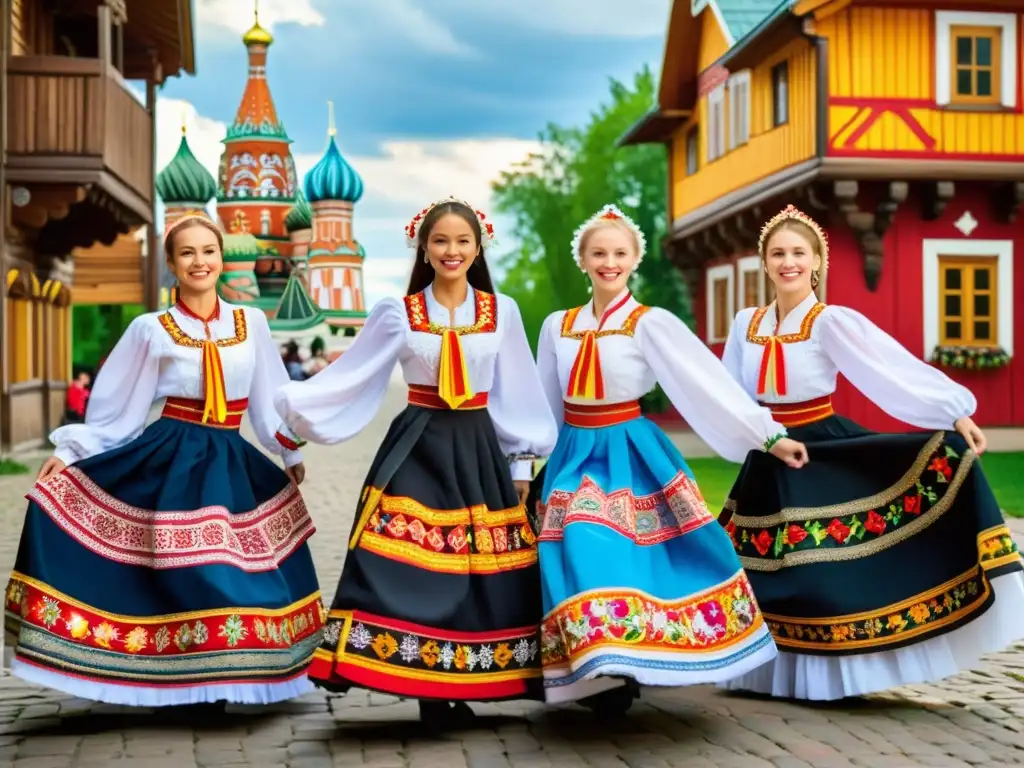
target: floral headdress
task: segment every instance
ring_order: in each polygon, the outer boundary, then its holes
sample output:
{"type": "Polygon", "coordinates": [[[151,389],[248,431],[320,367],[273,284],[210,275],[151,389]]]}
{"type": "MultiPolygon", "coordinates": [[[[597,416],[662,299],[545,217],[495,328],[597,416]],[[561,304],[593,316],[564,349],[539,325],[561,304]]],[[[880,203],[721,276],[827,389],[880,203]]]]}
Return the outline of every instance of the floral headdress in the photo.
{"type": "Polygon", "coordinates": [[[583,265],[582,243],[587,232],[595,226],[606,221],[621,221],[632,233],[636,240],[638,251],[638,256],[634,266],[634,271],[638,269],[646,251],[646,239],[641,229],[614,204],[608,204],[586,221],[575,231],[572,243],[572,252],[575,260],[580,269],[585,272],[583,265]]]}
{"type": "Polygon", "coordinates": [[[493,224],[488,221],[486,215],[481,211],[474,208],[469,202],[450,196],[433,203],[414,216],[405,229],[407,247],[415,249],[419,246],[418,238],[419,230],[428,213],[437,206],[452,203],[458,203],[472,210],[476,216],[480,226],[482,247],[490,247],[496,243],[493,224]]]}
{"type": "Polygon", "coordinates": [[[827,271],[829,250],[829,245],[827,237],[823,229],[809,216],[791,204],[784,209],[765,224],[761,231],[758,244],[758,250],[760,257],[764,261],[767,241],[772,232],[783,222],[789,220],[797,221],[809,227],[818,240],[821,268],[818,270],[822,276],[827,271]]]}
{"type": "Polygon", "coordinates": [[[201,220],[205,222],[216,226],[216,222],[205,212],[198,210],[191,210],[169,223],[165,223],[165,227],[163,236],[165,241],[186,222],[190,220],[201,220]]]}

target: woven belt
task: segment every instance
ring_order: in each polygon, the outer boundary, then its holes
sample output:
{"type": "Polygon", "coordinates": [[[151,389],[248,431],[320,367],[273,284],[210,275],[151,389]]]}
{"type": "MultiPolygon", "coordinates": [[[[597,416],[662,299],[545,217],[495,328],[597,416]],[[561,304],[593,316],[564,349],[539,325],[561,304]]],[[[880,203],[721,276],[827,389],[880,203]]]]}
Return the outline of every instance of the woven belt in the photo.
{"type": "Polygon", "coordinates": [[[802,402],[792,403],[761,404],[769,409],[777,422],[787,428],[800,426],[820,421],[834,414],[830,395],[802,402]]]}
{"type": "MultiPolygon", "coordinates": [[[[409,385],[408,396],[408,404],[421,407],[442,410],[451,410],[449,404],[440,397],[438,388],[420,385],[409,385]]],[[[476,410],[486,408],[488,403],[488,392],[482,392],[477,394],[472,398],[461,404],[457,410],[476,410]]]]}
{"type": "Polygon", "coordinates": [[[225,422],[219,423],[209,419],[203,423],[203,416],[205,405],[204,400],[172,397],[168,397],[162,412],[163,417],[216,428],[239,430],[242,419],[248,407],[248,399],[242,399],[227,402],[227,414],[225,422]]]}
{"type": "Polygon", "coordinates": [[[638,400],[629,402],[611,403],[596,405],[583,405],[575,403],[564,402],[564,422],[570,426],[584,428],[598,428],[612,426],[630,421],[641,417],[642,414],[638,400]]]}

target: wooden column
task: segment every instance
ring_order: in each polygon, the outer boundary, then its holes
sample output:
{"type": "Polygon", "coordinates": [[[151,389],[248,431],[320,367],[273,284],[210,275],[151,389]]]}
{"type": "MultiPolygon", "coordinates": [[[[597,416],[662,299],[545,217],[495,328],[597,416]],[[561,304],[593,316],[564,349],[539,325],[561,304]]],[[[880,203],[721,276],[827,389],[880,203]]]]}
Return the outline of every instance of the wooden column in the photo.
{"type": "MultiPolygon", "coordinates": [[[[144,267],[144,301],[149,312],[158,310],[160,298],[160,262],[162,257],[159,249],[160,239],[156,230],[158,197],[156,187],[156,173],[151,173],[151,224],[147,227],[146,260],[144,267]]],[[[161,66],[154,51],[152,55],[153,67],[151,76],[147,79],[146,90],[146,108],[151,120],[151,154],[155,164],[157,133],[157,84],[162,77],[161,66]]]]}
{"type": "Polygon", "coordinates": [[[1,0],[0,5],[0,202],[0,263],[0,454],[5,449],[7,442],[5,418],[7,409],[8,375],[6,361],[7,350],[5,321],[7,304],[4,278],[6,274],[7,256],[7,237],[9,201],[9,193],[6,180],[8,95],[7,90],[7,65],[10,48],[10,19],[12,11],[11,0],[1,0]]]}

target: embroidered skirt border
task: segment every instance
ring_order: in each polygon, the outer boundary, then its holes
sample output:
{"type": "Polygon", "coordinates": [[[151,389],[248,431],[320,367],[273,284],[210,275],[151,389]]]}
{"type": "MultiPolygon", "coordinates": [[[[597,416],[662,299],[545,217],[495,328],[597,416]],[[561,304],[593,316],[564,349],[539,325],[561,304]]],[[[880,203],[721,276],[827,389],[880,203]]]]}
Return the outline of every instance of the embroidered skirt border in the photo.
{"type": "Polygon", "coordinates": [[[75,677],[99,680],[109,679],[120,684],[163,685],[269,681],[295,677],[307,666],[321,638],[325,614],[318,592],[279,610],[235,607],[158,616],[135,617],[110,614],[78,602],[41,582],[15,573],[8,584],[5,600],[7,630],[18,636],[17,659],[75,677]]]}

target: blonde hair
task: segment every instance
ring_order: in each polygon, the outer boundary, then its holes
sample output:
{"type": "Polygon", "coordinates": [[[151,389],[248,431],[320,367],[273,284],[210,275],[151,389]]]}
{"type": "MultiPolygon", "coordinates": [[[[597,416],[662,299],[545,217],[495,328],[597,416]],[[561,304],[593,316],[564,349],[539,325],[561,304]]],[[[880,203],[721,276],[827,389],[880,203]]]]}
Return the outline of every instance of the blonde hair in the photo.
{"type": "Polygon", "coordinates": [[[600,229],[611,228],[616,228],[628,234],[634,248],[635,254],[639,255],[641,248],[638,238],[632,228],[624,221],[620,219],[601,219],[596,221],[585,229],[581,235],[580,240],[580,256],[581,262],[591,236],[600,229]]]}

